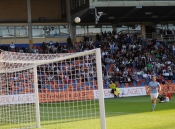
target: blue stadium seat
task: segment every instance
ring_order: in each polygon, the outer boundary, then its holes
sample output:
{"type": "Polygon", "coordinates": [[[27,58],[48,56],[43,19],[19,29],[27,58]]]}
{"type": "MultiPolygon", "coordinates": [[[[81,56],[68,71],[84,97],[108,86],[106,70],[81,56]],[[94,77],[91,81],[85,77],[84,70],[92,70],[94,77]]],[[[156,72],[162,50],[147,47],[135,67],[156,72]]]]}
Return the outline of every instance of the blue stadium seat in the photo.
{"type": "Polygon", "coordinates": [[[90,82],[90,86],[93,86],[93,82],[90,82]]]}
{"type": "Polygon", "coordinates": [[[56,91],[61,92],[59,91],[64,91],[62,90],[64,89],[59,87],[56,91]]]}
{"type": "Polygon", "coordinates": [[[150,79],[148,78],[146,78],[146,82],[150,82],[150,79]]]}
{"type": "Polygon", "coordinates": [[[64,84],[63,89],[66,90],[68,86],[68,84],[64,84]]]}
{"type": "Polygon", "coordinates": [[[145,86],[145,83],[143,82],[141,82],[141,86],[145,86]]]}
{"type": "Polygon", "coordinates": [[[169,78],[164,76],[164,79],[167,80],[169,80],[167,79],[169,78]]]}
{"type": "Polygon", "coordinates": [[[175,80],[173,80],[172,81],[175,85],[175,80]]]}
{"type": "Polygon", "coordinates": [[[90,86],[94,89],[95,89],[95,86],[94,85],[90,86]]]}
{"type": "Polygon", "coordinates": [[[79,86],[77,90],[81,90],[84,89],[80,86],[80,88],[79,86]]]}
{"type": "Polygon", "coordinates": [[[50,85],[46,85],[47,90],[48,89],[51,89],[51,86],[50,85]]]}
{"type": "Polygon", "coordinates": [[[62,67],[66,66],[63,62],[62,64],[62,67]]]}
{"type": "Polygon", "coordinates": [[[87,82],[85,82],[85,86],[89,86],[89,83],[87,82]]]}
{"type": "Polygon", "coordinates": [[[90,76],[89,81],[93,81],[93,78],[91,77],[90,76]]]}
{"type": "Polygon", "coordinates": [[[136,62],[134,60],[133,62],[133,66],[136,66],[136,62]]]}
{"type": "Polygon", "coordinates": [[[62,84],[62,81],[59,81],[59,84],[62,84]]]}
{"type": "Polygon", "coordinates": [[[71,84],[73,85],[71,86],[76,87],[76,84],[74,83],[71,84]]]}
{"type": "Polygon", "coordinates": [[[78,82],[75,78],[74,83],[76,83],[77,85],[78,82]]]}
{"type": "Polygon", "coordinates": [[[148,85],[150,83],[146,81],[145,84],[146,85],[148,85]]]}
{"type": "Polygon", "coordinates": [[[30,89],[34,89],[34,85],[32,85],[31,84],[30,89]]]}
{"type": "Polygon", "coordinates": [[[14,90],[13,94],[19,94],[19,91],[18,90],[14,90]]]}
{"type": "Polygon", "coordinates": [[[19,83],[15,83],[15,86],[18,87],[19,85],[19,83]]]}
{"type": "Polygon", "coordinates": [[[173,79],[175,79],[175,75],[174,74],[173,79]]]}
{"type": "Polygon", "coordinates": [[[123,83],[121,83],[121,88],[124,88],[125,86],[125,84],[123,83]]]}
{"type": "Polygon", "coordinates": [[[106,81],[106,85],[109,85],[111,83],[108,81],[106,81]]]}
{"type": "Polygon", "coordinates": [[[47,88],[46,85],[42,84],[41,87],[41,88],[45,88],[43,89],[47,88]]]}
{"type": "Polygon", "coordinates": [[[136,86],[137,86],[137,84],[134,80],[133,82],[133,85],[136,86]]]}
{"type": "Polygon", "coordinates": [[[108,88],[108,85],[104,84],[104,88],[108,88]]]}

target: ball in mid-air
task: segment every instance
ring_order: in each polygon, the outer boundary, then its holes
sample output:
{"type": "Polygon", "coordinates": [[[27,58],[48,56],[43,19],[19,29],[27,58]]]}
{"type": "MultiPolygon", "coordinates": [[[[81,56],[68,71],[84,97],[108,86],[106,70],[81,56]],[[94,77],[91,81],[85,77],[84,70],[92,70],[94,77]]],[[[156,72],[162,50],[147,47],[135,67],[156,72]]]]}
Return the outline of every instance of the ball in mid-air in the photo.
{"type": "Polygon", "coordinates": [[[75,23],[80,23],[81,19],[78,17],[77,17],[74,19],[75,23]]]}

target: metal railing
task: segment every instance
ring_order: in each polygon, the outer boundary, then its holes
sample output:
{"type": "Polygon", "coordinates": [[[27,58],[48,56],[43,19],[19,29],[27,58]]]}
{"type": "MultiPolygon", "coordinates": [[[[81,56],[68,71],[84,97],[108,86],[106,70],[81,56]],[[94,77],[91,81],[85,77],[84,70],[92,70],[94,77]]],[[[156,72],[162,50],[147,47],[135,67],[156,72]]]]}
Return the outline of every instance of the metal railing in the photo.
{"type": "MultiPolygon", "coordinates": [[[[165,35],[158,33],[146,33],[145,35],[141,35],[141,33],[129,33],[132,34],[137,34],[138,37],[142,37],[142,36],[146,39],[151,40],[152,39],[156,39],[160,41],[171,42],[171,41],[175,41],[175,33],[174,35],[172,34],[165,35]]],[[[89,32],[91,33],[87,33],[77,34],[76,37],[91,36],[96,36],[97,34],[98,33],[89,32]]],[[[102,34],[100,33],[99,33],[100,35],[102,34]]]]}
{"type": "Polygon", "coordinates": [[[140,35],[138,36],[143,36],[144,38],[149,40],[150,39],[156,39],[160,41],[168,42],[175,41],[175,34],[171,34],[165,35],[158,33],[147,33],[144,35],[140,35]]]}

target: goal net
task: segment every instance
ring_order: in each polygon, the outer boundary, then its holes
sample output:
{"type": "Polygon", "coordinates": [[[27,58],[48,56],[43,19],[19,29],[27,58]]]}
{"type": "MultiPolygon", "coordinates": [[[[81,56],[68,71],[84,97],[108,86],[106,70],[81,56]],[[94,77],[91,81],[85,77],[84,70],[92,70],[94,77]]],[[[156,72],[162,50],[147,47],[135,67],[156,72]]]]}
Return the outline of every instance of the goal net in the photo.
{"type": "Polygon", "coordinates": [[[98,128],[104,129],[106,128],[105,119],[105,115],[103,91],[103,84],[101,68],[101,55],[99,49],[84,52],[76,53],[52,54],[38,54],[20,53],[1,51],[0,58],[0,129],[22,129],[26,128],[63,129],[100,129],[98,128]]]}

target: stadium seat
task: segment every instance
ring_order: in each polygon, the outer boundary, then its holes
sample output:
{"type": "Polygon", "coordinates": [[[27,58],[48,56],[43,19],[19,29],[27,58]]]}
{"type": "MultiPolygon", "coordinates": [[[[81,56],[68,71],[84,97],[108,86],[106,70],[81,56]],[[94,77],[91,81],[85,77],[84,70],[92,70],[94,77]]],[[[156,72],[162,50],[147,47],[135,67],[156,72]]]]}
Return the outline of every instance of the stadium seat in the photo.
{"type": "Polygon", "coordinates": [[[150,82],[150,79],[148,78],[146,78],[146,82],[150,82]]]}
{"type": "Polygon", "coordinates": [[[125,84],[123,83],[121,83],[121,88],[124,88],[125,86],[125,84]]]}
{"type": "Polygon", "coordinates": [[[133,66],[135,67],[136,66],[136,62],[134,60],[133,62],[133,66]]]}
{"type": "Polygon", "coordinates": [[[93,86],[90,87],[93,89],[93,90],[97,88],[93,85],[93,86]]]}
{"type": "Polygon", "coordinates": [[[62,84],[62,80],[61,82],[60,80],[58,84],[62,84]]]}
{"type": "Polygon", "coordinates": [[[51,89],[51,86],[49,85],[46,86],[47,89],[51,89]]]}
{"type": "Polygon", "coordinates": [[[85,82],[85,86],[89,86],[89,83],[87,82],[85,82]]]}
{"type": "Polygon", "coordinates": [[[137,86],[137,84],[134,80],[133,82],[133,85],[136,86],[137,86]]]}
{"type": "Polygon", "coordinates": [[[169,78],[164,76],[164,79],[167,80],[169,80],[167,79],[169,78]]]}
{"type": "Polygon", "coordinates": [[[78,82],[78,80],[75,79],[74,82],[76,85],[78,82]]]}
{"type": "Polygon", "coordinates": [[[139,75],[139,79],[143,79],[143,76],[141,75],[139,75]]]}
{"type": "Polygon", "coordinates": [[[146,81],[145,84],[146,85],[148,85],[150,83],[146,81]]]}
{"type": "Polygon", "coordinates": [[[73,85],[71,86],[76,87],[76,84],[74,83],[71,84],[73,85]]]}
{"type": "Polygon", "coordinates": [[[105,84],[103,85],[104,89],[110,88],[108,86],[108,85],[105,84]]]}
{"type": "Polygon", "coordinates": [[[98,90],[98,86],[96,84],[95,86],[95,90],[98,90]]]}
{"type": "Polygon", "coordinates": [[[175,84],[175,80],[171,80],[173,81],[171,82],[175,84]]]}
{"type": "Polygon", "coordinates": [[[42,84],[41,87],[42,88],[44,89],[47,88],[46,85],[42,84]]]}
{"type": "Polygon", "coordinates": [[[80,86],[76,88],[78,89],[76,90],[80,90],[84,89],[80,86]]]}
{"type": "Polygon", "coordinates": [[[68,84],[64,84],[63,89],[64,90],[66,90],[68,86],[68,84]]]}
{"type": "Polygon", "coordinates": [[[93,82],[90,82],[90,86],[93,86],[93,82]]]}
{"type": "Polygon", "coordinates": [[[173,76],[173,79],[175,79],[175,76],[173,76]]]}
{"type": "Polygon", "coordinates": [[[145,83],[143,82],[141,82],[141,86],[145,86],[145,83]]]}

